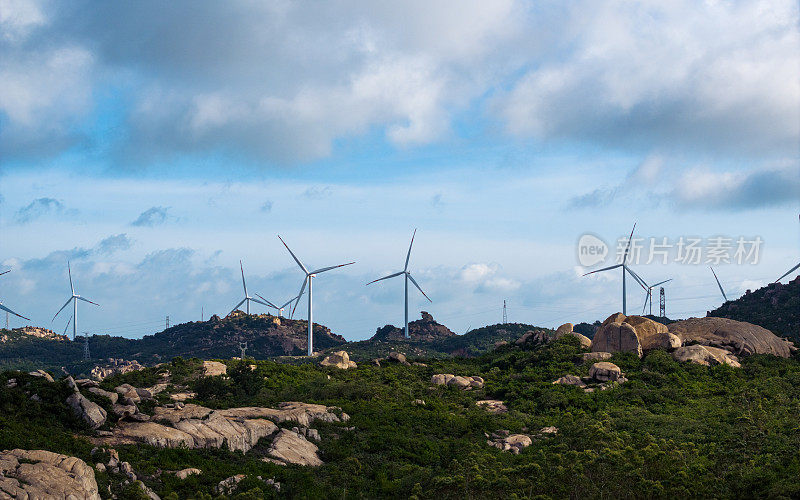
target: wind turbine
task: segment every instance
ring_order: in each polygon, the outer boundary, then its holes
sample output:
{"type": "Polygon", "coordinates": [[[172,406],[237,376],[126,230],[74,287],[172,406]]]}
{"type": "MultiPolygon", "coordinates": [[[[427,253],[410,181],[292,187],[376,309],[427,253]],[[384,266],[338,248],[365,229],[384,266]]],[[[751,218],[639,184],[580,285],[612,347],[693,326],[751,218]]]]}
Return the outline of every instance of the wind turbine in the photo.
{"type": "Polygon", "coordinates": [[[368,285],[372,283],[402,275],[404,275],[405,279],[405,326],[404,335],[406,339],[410,338],[408,318],[408,282],[411,281],[423,295],[427,299],[432,302],[430,298],[425,293],[411,275],[411,274],[408,270],[410,255],[416,231],[415,228],[406,258],[404,270],[372,281],[366,284],[368,285]]]}
{"type": "Polygon", "coordinates": [[[642,314],[644,314],[647,305],[649,300],[650,308],[650,314],[652,317],[652,289],[667,282],[672,281],[672,279],[668,279],[661,282],[657,283],[653,285],[647,285],[646,290],[646,297],[645,301],[643,305],[643,309],[642,314]]]}
{"type": "Polygon", "coordinates": [[[625,250],[622,263],[586,273],[583,276],[595,273],[614,269],[618,268],[622,268],[622,311],[623,315],[627,315],[626,308],[626,272],[630,273],[633,278],[638,282],[643,289],[647,290],[647,285],[641,277],[628,267],[627,263],[627,259],[631,245],[632,237],[636,225],[635,223],[629,237],[628,243],[625,250]]]}
{"type": "Polygon", "coordinates": [[[299,302],[299,298],[303,295],[307,284],[308,288],[308,356],[313,356],[313,320],[312,303],[313,299],[312,290],[312,280],[318,274],[334,269],[354,264],[354,262],[331,266],[309,271],[292,251],[279,235],[277,236],[287,249],[295,261],[304,273],[305,277],[299,294],[296,296],[297,301],[292,310],[292,316],[299,302]]]}
{"type": "MultiPolygon", "coordinates": [[[[6,307],[0,301],[0,310],[2,310],[6,312],[27,320],[30,321],[30,318],[25,317],[21,315],[6,307]]],[[[0,276],[1,276],[10,272],[11,272],[11,268],[7,270],[2,272],[0,272],[0,276]]],[[[8,317],[5,318],[8,319],[8,317]]]]}
{"type": "MultiPolygon", "coordinates": [[[[799,263],[793,267],[783,275],[775,281],[775,283],[779,282],[779,281],[793,272],[799,268],[800,268],[800,263],[799,263]]],[[[800,219],[800,214],[799,217],[800,219]]]]}
{"type": "Polygon", "coordinates": [[[276,306],[262,296],[260,294],[256,293],[257,296],[266,302],[272,307],[278,311],[278,316],[281,317],[284,309],[291,304],[296,300],[300,298],[300,296],[294,297],[281,306],[280,307],[276,306]]]}
{"type": "Polygon", "coordinates": [[[725,301],[726,302],[728,301],[727,297],[722,286],[721,285],[719,280],[716,274],[711,266],[709,266],[713,274],[718,285],[719,289],[722,294],[725,301]]]}
{"type": "Polygon", "coordinates": [[[249,306],[251,301],[264,305],[268,307],[276,307],[270,303],[259,300],[249,296],[247,291],[244,273],[243,268],[242,262],[240,259],[240,267],[244,292],[244,299],[237,304],[233,309],[229,315],[235,311],[244,303],[246,303],[246,312],[249,316],[250,312],[249,306]]]}
{"type": "Polygon", "coordinates": [[[98,306],[100,305],[76,294],[71,276],[71,268],[68,260],[68,272],[72,295],[58,311],[51,321],[54,321],[63,309],[72,302],[73,304],[73,314],[72,318],[73,330],[73,341],[75,340],[77,331],[77,303],[79,299],[94,305],[98,306]]]}

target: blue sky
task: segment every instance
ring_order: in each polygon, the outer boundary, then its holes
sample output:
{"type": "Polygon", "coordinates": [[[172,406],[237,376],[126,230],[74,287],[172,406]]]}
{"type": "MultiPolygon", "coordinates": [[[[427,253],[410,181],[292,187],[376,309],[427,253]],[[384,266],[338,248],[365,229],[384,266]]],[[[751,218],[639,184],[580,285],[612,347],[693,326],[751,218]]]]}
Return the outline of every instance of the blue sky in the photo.
{"type": "MultiPolygon", "coordinates": [[[[315,284],[315,319],[352,340],[370,337],[378,326],[402,323],[402,282],[388,281],[364,287],[365,282],[401,268],[412,230],[419,229],[410,268],[433,302],[412,294],[412,311],[427,310],[457,332],[501,320],[502,299],[508,300],[510,320],[547,326],[603,318],[620,309],[620,278],[615,272],[583,278],[575,244],[583,233],[597,234],[611,246],[637,222],[636,236],[677,242],[680,237],[763,239],[758,263],[715,265],[729,297],[774,280],[800,260],[800,79],[800,16],[796,2],[550,2],[275,2],[70,3],[0,0],[0,259],[13,272],[0,278],[0,300],[42,325],[62,331],[68,317],[50,320],[69,292],[65,261],[71,259],[79,292],[102,305],[80,309],[80,330],[136,337],[159,330],[167,314],[173,323],[199,319],[200,312],[225,314],[242,298],[237,261],[243,259],[250,289],[282,303],[299,290],[302,275],[276,237],[280,233],[307,264],[320,267],[355,259],[355,265],[323,275],[315,284]]],[[[668,278],[667,311],[670,316],[701,315],[722,301],[707,265],[638,263],[635,269],[650,283],[668,278]]],[[[641,308],[643,292],[629,287],[629,312],[641,308]]]]}

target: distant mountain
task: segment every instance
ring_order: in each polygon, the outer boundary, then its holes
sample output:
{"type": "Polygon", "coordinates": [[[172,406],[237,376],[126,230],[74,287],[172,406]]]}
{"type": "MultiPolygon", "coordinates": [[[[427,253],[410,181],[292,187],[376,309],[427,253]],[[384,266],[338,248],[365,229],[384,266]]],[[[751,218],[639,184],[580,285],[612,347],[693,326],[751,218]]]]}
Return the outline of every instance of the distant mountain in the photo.
{"type": "Polygon", "coordinates": [[[529,331],[542,329],[531,325],[512,323],[491,325],[472,330],[462,335],[458,335],[439,323],[428,313],[423,310],[421,319],[409,323],[410,339],[404,339],[403,329],[390,325],[379,328],[374,336],[368,340],[349,343],[344,347],[353,359],[363,361],[386,356],[389,352],[396,351],[411,356],[420,357],[477,356],[492,350],[498,342],[512,342],[529,331]]]}
{"type": "MultiPolygon", "coordinates": [[[[225,318],[214,316],[203,322],[192,322],[176,325],[161,332],[138,339],[129,339],[104,335],[94,335],[89,338],[90,353],[94,360],[109,358],[135,359],[144,364],[153,364],[179,356],[187,358],[196,357],[205,359],[228,358],[240,355],[240,343],[247,342],[246,354],[261,359],[279,356],[303,355],[307,348],[307,321],[281,318],[267,314],[250,315],[237,311],[225,318]]],[[[0,330],[0,368],[33,368],[83,365],[82,361],[84,338],[79,336],[76,342],[48,330],[29,327],[25,329],[0,330]]],[[[314,344],[316,349],[323,350],[348,343],[342,336],[334,334],[325,326],[314,324],[314,344]]]]}
{"type": "Polygon", "coordinates": [[[800,340],[800,276],[786,284],[773,283],[752,292],[748,290],[743,296],[735,300],[727,302],[717,309],[708,312],[707,316],[722,317],[752,323],[764,327],[779,336],[789,337],[794,340],[800,340]]]}

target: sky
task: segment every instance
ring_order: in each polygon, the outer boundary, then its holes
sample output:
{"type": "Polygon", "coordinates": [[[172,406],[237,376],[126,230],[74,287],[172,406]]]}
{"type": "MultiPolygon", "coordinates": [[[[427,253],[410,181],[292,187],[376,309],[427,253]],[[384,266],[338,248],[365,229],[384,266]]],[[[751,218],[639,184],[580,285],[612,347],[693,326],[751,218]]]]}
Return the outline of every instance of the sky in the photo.
{"type": "MultiPolygon", "coordinates": [[[[239,261],[243,263],[249,292],[283,304],[299,292],[303,274],[276,236],[280,235],[309,269],[356,261],[314,281],[314,319],[351,341],[369,338],[379,326],[403,322],[403,279],[366,282],[402,270],[412,233],[417,230],[409,268],[432,302],[410,290],[410,318],[425,310],[456,332],[500,322],[505,299],[509,321],[548,327],[602,319],[622,308],[620,270],[582,275],[613,263],[636,222],[631,266],[649,285],[664,280],[668,317],[701,316],[724,301],[708,266],[712,264],[729,299],[773,281],[800,261],[800,14],[797,1],[450,1],[354,2],[350,1],[108,2],[0,0],[0,273],[0,301],[32,321],[10,317],[11,328],[29,323],[63,332],[71,311],[52,317],[70,295],[66,264],[70,261],[77,292],[101,305],[79,304],[79,332],[139,337],[162,330],[168,315],[172,324],[227,314],[243,297],[239,261]],[[601,258],[587,262],[579,243],[590,240],[601,258]]],[[[645,291],[627,278],[628,313],[642,312],[645,291]]],[[[295,315],[306,318],[305,301],[295,315]]]]}

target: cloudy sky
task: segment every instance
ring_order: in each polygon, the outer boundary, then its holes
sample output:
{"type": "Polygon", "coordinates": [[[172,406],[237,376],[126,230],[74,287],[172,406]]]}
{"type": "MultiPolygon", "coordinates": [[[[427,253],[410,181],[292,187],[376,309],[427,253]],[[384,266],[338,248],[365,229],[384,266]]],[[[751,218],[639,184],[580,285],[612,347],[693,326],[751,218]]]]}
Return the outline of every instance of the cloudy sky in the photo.
{"type": "MultiPolygon", "coordinates": [[[[434,303],[412,293],[412,317],[423,308],[457,332],[501,321],[502,300],[508,300],[510,320],[546,326],[603,318],[621,308],[621,276],[615,272],[586,277],[577,252],[579,237],[589,232],[608,244],[607,266],[615,259],[617,240],[628,235],[634,222],[644,250],[634,268],[648,283],[674,278],[666,287],[668,316],[702,315],[722,301],[707,265],[715,240],[733,258],[713,263],[729,298],[774,280],[800,260],[800,18],[797,1],[559,1],[248,2],[64,2],[0,0],[0,270],[14,269],[0,279],[0,300],[40,325],[63,331],[69,316],[50,319],[68,296],[67,260],[71,261],[78,292],[102,305],[81,307],[79,329],[134,337],[160,330],[168,314],[174,324],[228,312],[242,297],[238,260],[243,260],[250,290],[283,303],[299,291],[302,275],[276,236],[280,234],[308,266],[320,267],[355,260],[357,264],[322,275],[315,283],[315,319],[352,340],[370,337],[378,326],[402,323],[402,281],[396,278],[365,287],[367,281],[401,269],[413,229],[418,228],[410,269],[434,303]],[[698,263],[682,261],[676,244],[698,238],[704,254],[698,263]],[[759,242],[758,255],[737,263],[738,239],[759,242]],[[648,258],[651,237],[671,249],[668,258],[648,258]]],[[[641,310],[644,294],[629,281],[629,312],[641,310]]]]}

